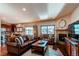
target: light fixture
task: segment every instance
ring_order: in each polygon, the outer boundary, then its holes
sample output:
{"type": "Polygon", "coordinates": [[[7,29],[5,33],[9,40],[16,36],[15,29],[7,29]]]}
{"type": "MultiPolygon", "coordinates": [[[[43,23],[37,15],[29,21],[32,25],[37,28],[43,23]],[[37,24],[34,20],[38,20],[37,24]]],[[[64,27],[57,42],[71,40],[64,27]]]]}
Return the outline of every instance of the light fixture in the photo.
{"type": "Polygon", "coordinates": [[[26,8],[22,8],[22,11],[26,11],[27,9],[26,8]]]}

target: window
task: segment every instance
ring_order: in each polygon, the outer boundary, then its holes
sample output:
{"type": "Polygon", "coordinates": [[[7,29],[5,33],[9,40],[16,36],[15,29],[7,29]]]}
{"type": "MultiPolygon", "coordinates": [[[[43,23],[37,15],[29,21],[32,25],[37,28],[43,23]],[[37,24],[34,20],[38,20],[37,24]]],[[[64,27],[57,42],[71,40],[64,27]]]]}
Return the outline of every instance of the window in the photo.
{"type": "Polygon", "coordinates": [[[29,27],[25,28],[25,31],[27,35],[33,35],[33,27],[29,27]]]}
{"type": "Polygon", "coordinates": [[[47,26],[42,26],[41,29],[42,34],[47,34],[47,29],[48,31],[47,26]]]}
{"type": "Polygon", "coordinates": [[[75,29],[75,34],[79,34],[79,24],[75,24],[77,25],[74,25],[75,29]]]}
{"type": "Polygon", "coordinates": [[[1,32],[3,32],[7,30],[5,28],[1,28],[1,32]]]}
{"type": "Polygon", "coordinates": [[[6,28],[1,28],[1,34],[5,34],[6,32],[6,28]]]}
{"type": "Polygon", "coordinates": [[[20,32],[24,29],[21,27],[17,27],[17,31],[21,31],[20,32]]]}
{"type": "Polygon", "coordinates": [[[54,34],[54,26],[48,26],[48,34],[54,34]]]}
{"type": "Polygon", "coordinates": [[[44,34],[54,34],[55,30],[54,31],[55,27],[56,26],[49,25],[51,26],[41,26],[41,33],[44,34]]]}

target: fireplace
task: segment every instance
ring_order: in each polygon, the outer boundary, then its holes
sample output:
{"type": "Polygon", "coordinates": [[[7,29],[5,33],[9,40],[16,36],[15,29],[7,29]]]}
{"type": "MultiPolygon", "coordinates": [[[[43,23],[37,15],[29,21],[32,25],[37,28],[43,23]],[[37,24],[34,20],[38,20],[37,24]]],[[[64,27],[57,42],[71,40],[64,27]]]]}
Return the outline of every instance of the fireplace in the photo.
{"type": "Polygon", "coordinates": [[[67,34],[59,34],[59,40],[61,41],[65,41],[64,37],[67,37],[67,34]]]}

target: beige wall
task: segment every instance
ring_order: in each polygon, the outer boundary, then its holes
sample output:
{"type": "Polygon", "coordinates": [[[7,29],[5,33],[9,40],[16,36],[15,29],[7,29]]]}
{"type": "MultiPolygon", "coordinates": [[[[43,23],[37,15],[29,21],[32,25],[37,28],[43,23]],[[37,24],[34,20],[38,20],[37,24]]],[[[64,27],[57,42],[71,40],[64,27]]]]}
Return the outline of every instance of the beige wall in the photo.
{"type": "Polygon", "coordinates": [[[76,9],[76,11],[75,9],[71,16],[71,23],[75,22],[79,20],[79,5],[76,9]]]}

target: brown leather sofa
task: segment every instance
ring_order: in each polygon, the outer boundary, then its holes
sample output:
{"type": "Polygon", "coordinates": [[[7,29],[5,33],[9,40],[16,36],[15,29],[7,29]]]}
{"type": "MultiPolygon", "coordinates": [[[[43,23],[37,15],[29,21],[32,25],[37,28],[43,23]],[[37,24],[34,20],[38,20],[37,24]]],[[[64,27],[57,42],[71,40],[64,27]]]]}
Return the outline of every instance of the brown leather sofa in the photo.
{"type": "MultiPolygon", "coordinates": [[[[30,48],[31,48],[31,44],[37,41],[38,40],[28,40],[30,39],[26,36],[24,36],[26,39],[22,45],[18,44],[17,42],[13,41],[12,42],[10,41],[7,42],[7,46],[8,54],[15,55],[21,55],[22,54],[30,48]]],[[[10,39],[11,39],[11,38],[10,37],[10,39]]]]}

